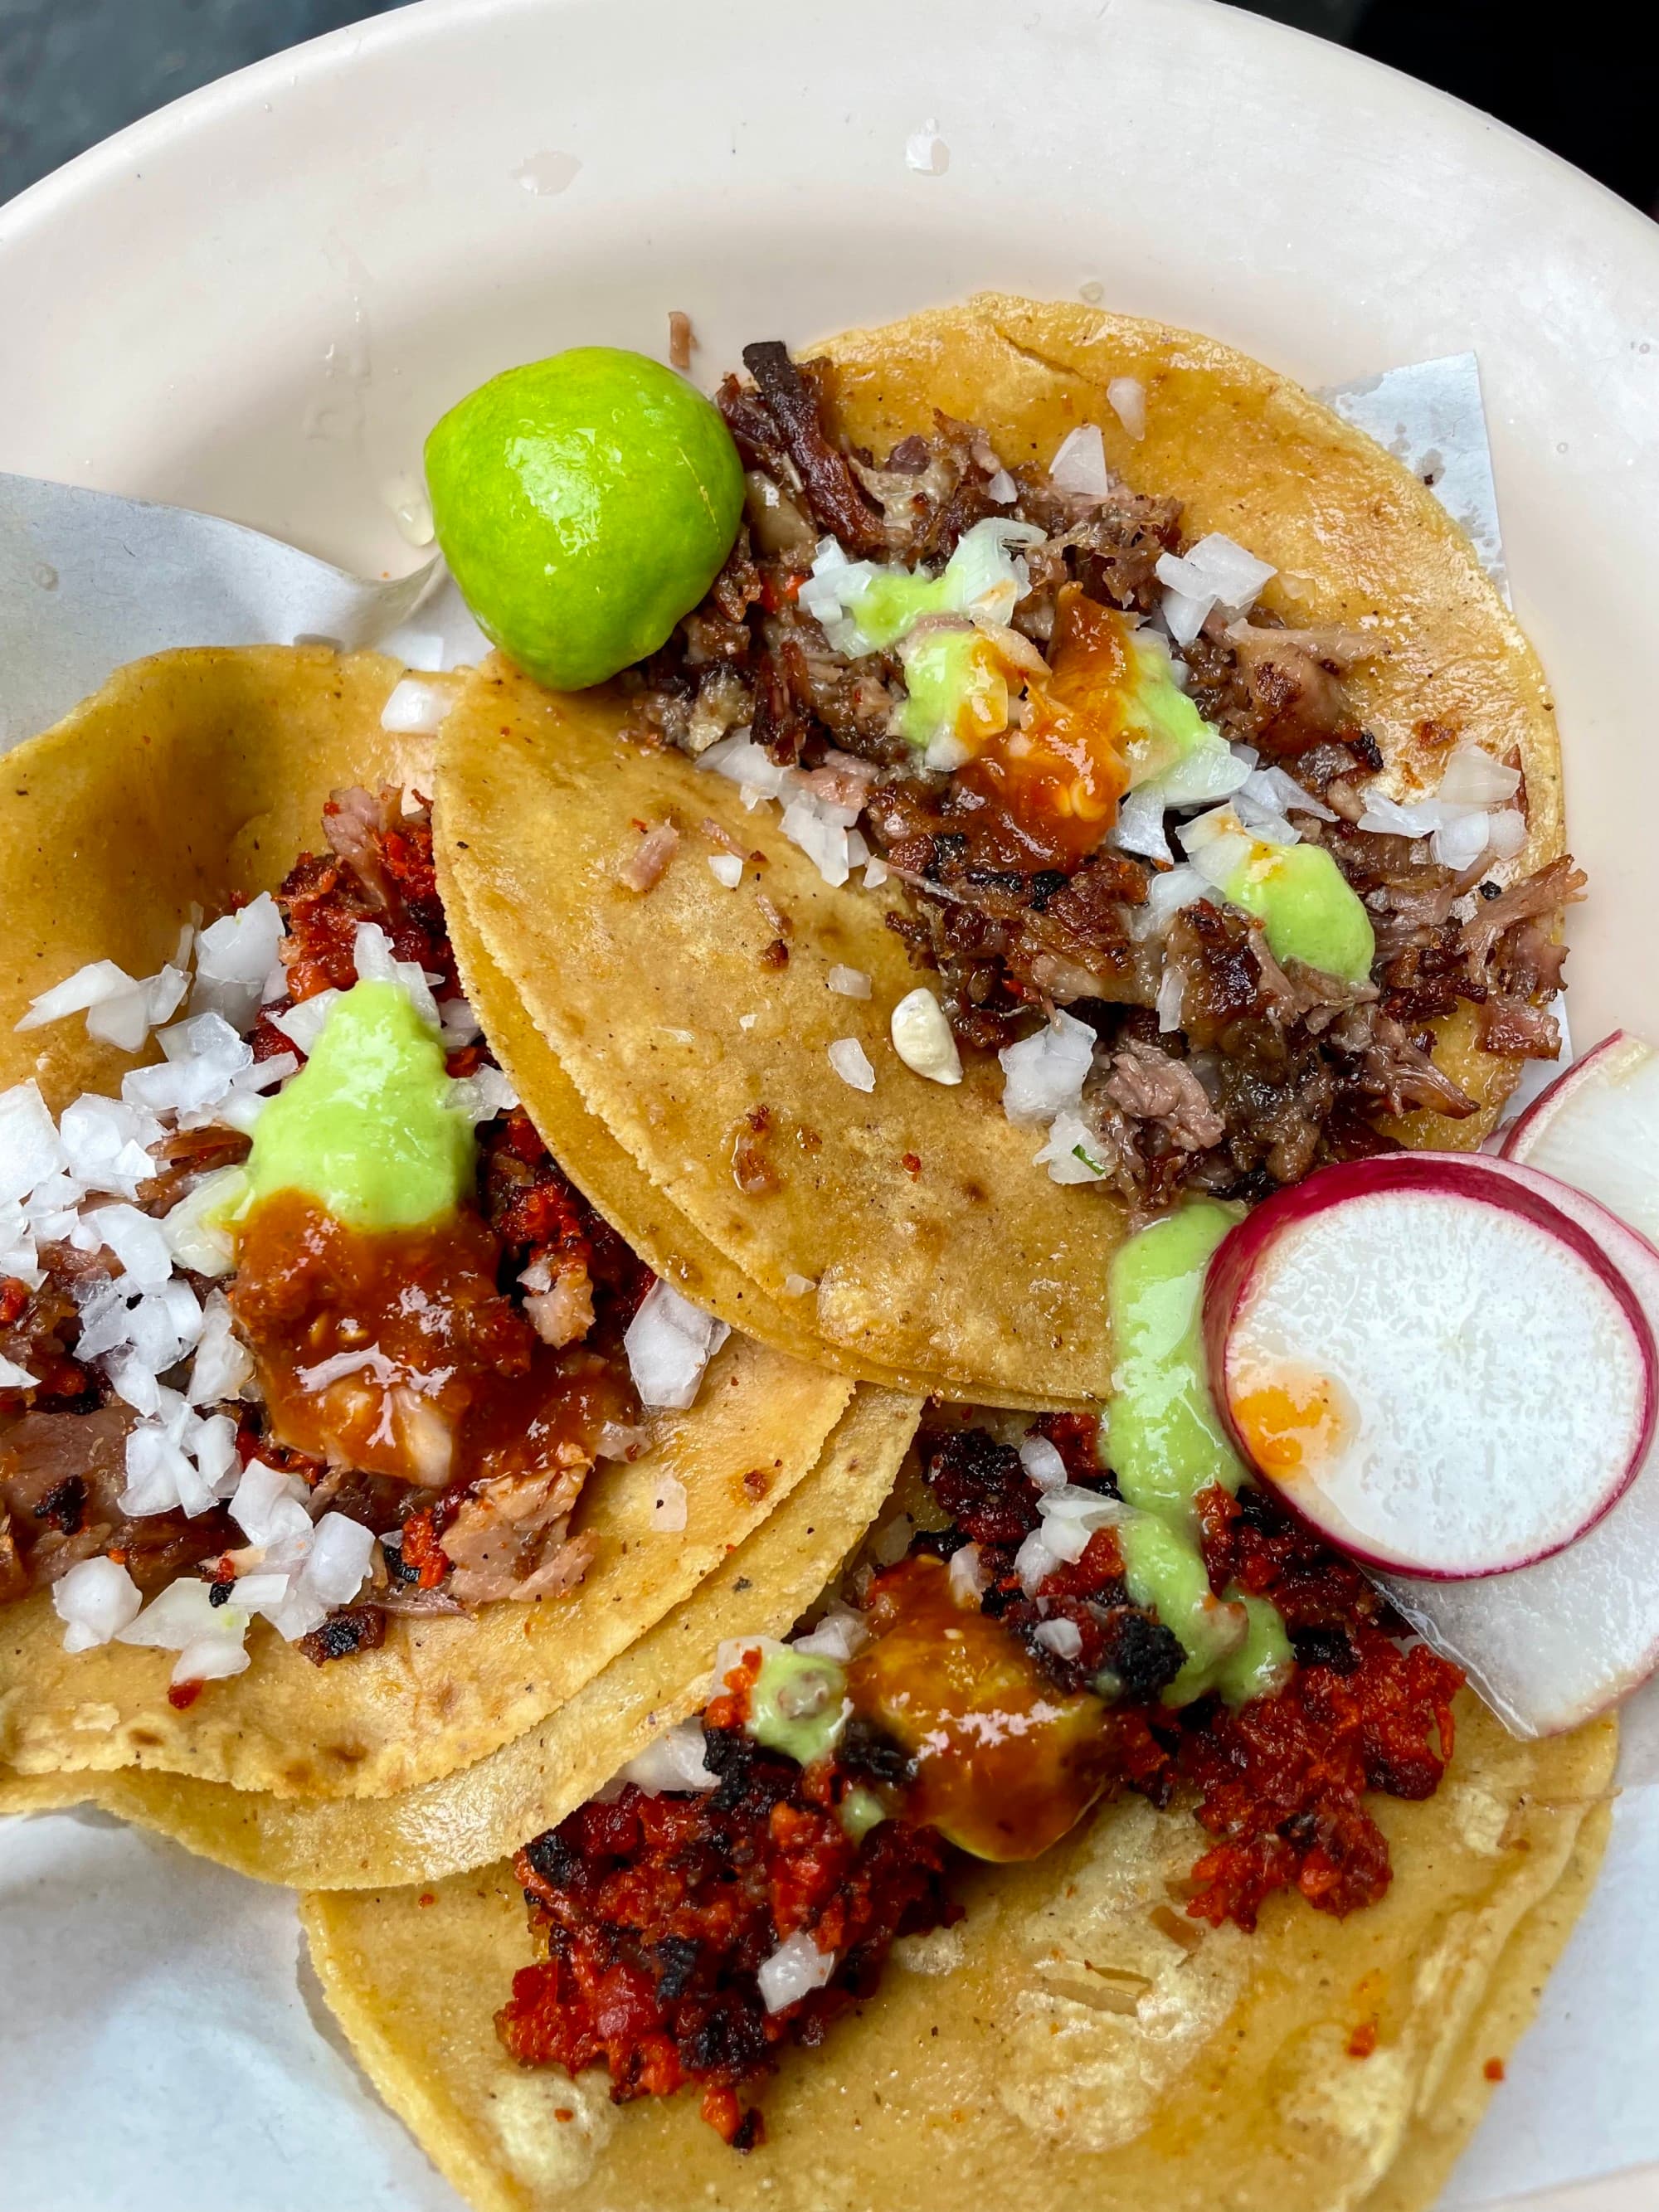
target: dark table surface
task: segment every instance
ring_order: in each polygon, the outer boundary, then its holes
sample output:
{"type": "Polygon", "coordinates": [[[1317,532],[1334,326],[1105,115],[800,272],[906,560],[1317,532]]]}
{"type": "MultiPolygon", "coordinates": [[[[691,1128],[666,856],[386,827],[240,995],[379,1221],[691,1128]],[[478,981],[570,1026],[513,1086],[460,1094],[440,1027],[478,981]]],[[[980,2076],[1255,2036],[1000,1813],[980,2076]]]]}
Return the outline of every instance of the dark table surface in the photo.
{"type": "MultiPolygon", "coordinates": [[[[371,0],[0,0],[0,202],[127,122],[233,69],[341,25],[386,10],[371,0]]],[[[1616,9],[1603,15],[1596,29],[1556,39],[1529,34],[1518,0],[1242,0],[1258,12],[1342,42],[1453,92],[1539,139],[1650,212],[1659,212],[1659,136],[1651,126],[1654,77],[1613,30],[1616,9]]]]}

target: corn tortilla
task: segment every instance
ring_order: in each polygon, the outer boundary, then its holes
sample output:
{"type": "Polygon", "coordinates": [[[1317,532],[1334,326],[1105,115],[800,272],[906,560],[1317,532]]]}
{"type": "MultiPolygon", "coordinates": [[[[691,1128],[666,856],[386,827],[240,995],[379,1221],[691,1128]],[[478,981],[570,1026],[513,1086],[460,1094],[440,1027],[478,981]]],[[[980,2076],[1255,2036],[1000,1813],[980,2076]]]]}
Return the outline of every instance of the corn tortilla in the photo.
{"type": "Polygon", "coordinates": [[[1200,1842],[1188,1818],[1126,1798],[1040,1862],[976,1873],[959,1927],[900,1943],[877,1997],[837,2023],[818,2051],[792,2050],[764,2099],[766,2143],[739,2158],[699,2119],[694,2096],[612,2106],[604,2074],[519,2069],[495,2041],[492,2015],[532,1949],[510,1865],[418,1888],[311,1894],[301,1912],[324,1991],[371,2078],[454,2185],[482,2212],[660,2212],[696,2201],[732,2212],[919,2212],[956,2197],[1015,2202],[1035,2185],[1057,2212],[1421,2212],[1481,2108],[1468,2056],[1501,2057],[1526,2023],[1529,1990],[1559,1950],[1599,1856],[1617,1735],[1610,1721],[1543,1743],[1518,1744],[1466,1694],[1456,1756],[1437,1796],[1421,1804],[1371,1801],[1394,1856],[1395,1881],[1380,1904],[1336,1922],[1281,1894],[1251,1935],[1175,1919],[1168,1899],[1200,1842]]]}
{"type": "MultiPolygon", "coordinates": [[[[544,1720],[720,1565],[811,1470],[852,1393],[849,1382],[736,1336],[716,1358],[694,1408],[655,1419],[651,1449],[632,1466],[601,1466],[582,1493],[574,1526],[592,1531],[599,1548],[585,1581],[573,1591],[528,1606],[501,1601],[470,1617],[393,1618],[382,1647],[318,1668],[261,1621],[250,1632],[252,1665],[178,1711],[166,1696],[174,1655],[119,1644],[70,1656],[46,1592],[0,1609],[0,1764],[22,1774],[144,1767],[289,1797],[364,1797],[412,1788],[477,1761],[544,1720]],[[689,1519],[683,1534],[648,1526],[658,1480],[668,1473],[685,1484],[689,1519]]],[[[301,849],[316,845],[329,791],[350,782],[430,784],[431,741],[386,732],[380,714],[402,668],[385,657],[274,647],[171,653],[123,671],[64,722],[8,757],[0,798],[0,877],[8,889],[7,928],[0,943],[0,1089],[35,1075],[54,1111],[85,1089],[114,1091],[132,1057],[88,1038],[78,1017],[19,1036],[13,1026],[33,997],[86,962],[106,957],[141,976],[168,959],[193,902],[209,914],[278,884],[301,849]]]]}

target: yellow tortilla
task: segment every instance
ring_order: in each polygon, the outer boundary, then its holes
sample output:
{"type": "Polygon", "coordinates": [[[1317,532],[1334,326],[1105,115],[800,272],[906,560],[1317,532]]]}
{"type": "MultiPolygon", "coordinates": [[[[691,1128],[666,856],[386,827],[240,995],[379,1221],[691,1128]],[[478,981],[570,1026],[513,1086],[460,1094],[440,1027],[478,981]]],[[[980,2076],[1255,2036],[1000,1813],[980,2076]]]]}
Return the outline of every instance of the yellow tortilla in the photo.
{"type": "MultiPolygon", "coordinates": [[[[598,1468],[580,1498],[574,1526],[592,1532],[599,1548],[585,1581],[570,1593],[528,1605],[497,1601],[469,1618],[393,1619],[382,1648],[317,1668],[261,1622],[250,1633],[252,1666],[176,1711],[166,1696],[174,1655],[119,1644],[68,1656],[46,1594],[0,1609],[0,1764],[24,1775],[143,1766],[289,1797],[365,1797],[410,1788],[475,1762],[543,1721],[716,1569],[811,1470],[851,1395],[847,1380],[735,1337],[716,1358],[694,1408],[656,1419],[650,1451],[631,1466],[598,1468]],[[684,1482],[687,1528],[673,1534],[648,1526],[659,1479],[684,1482]]],[[[383,657],[275,647],[167,653],[122,672],[64,723],[8,757],[0,792],[0,880],[7,888],[6,929],[0,936],[0,1089],[35,1074],[54,1109],[85,1089],[115,1090],[131,1057],[88,1039],[80,1017],[18,1036],[13,1026],[33,996],[93,958],[111,957],[136,976],[152,973],[171,955],[193,901],[210,915],[280,882],[300,851],[319,844],[322,805],[334,787],[429,781],[430,741],[386,733],[380,714],[401,667],[383,657]]]]}
{"type": "Polygon", "coordinates": [[[1595,1887],[1613,1821],[1609,1801],[1591,1805],[1561,1881],[1525,1913],[1498,1961],[1481,2004],[1438,2079],[1425,2080],[1407,2141],[1395,2163],[1361,2207],[1361,2212],[1418,2212],[1434,2203],[1486,2110],[1496,2084],[1487,2068],[1495,2063],[1500,2068],[1534,2018],[1542,1990],[1595,1887]]]}
{"type": "MultiPolygon", "coordinates": [[[[484,1024],[495,1053],[523,1097],[534,1100],[538,1127],[568,1174],[647,1264],[690,1300],[773,1346],[799,1358],[822,1362],[823,1349],[809,1324],[813,1302],[804,1295],[778,1302],[743,1275],[650,1181],[598,1117],[587,1110],[552,1049],[525,1011],[518,994],[490,957],[465,908],[457,902],[449,915],[452,941],[469,998],[484,1024]]],[[[939,1390],[939,1378],[860,1359],[861,1379],[924,1397],[939,1390]]],[[[1046,1402],[1010,1392],[1009,1401],[1041,1411],[1046,1402]]]]}
{"type": "MultiPolygon", "coordinates": [[[[702,1270],[712,1304],[734,1321],[743,1285],[749,1326],[786,1350],[806,1346],[854,1375],[924,1380],[943,1395],[1004,1403],[1079,1404],[1107,1395],[1112,1362],[1100,1306],[1104,1269],[1123,1232],[1123,1210],[1101,1191],[1056,1186],[1031,1162],[1042,1134],[1006,1123],[995,1060],[977,1056],[958,1089],[928,1084],[900,1064],[887,1038],[891,1008],[916,982],[903,946],[883,925],[894,890],[832,890],[781,830],[775,806],[745,810],[737,788],[680,756],[619,743],[623,705],[609,691],[549,695],[496,660],[472,678],[441,735],[438,849],[446,890],[555,1054],[562,1087],[611,1134],[651,1192],[614,1191],[615,1218],[632,1237],[636,1216],[669,1245],[724,1262],[702,1270]],[[732,1149],[747,1114],[769,1108],[779,1190],[745,1195],[732,1179],[732,1149]],[[618,878],[642,822],[678,823],[680,848],[654,890],[641,896],[618,878]],[[713,878],[697,825],[708,817],[767,862],[733,894],[713,878]],[[877,1071],[873,1093],[852,1091],[830,1068],[828,1046],[855,1037],[877,1071]],[[776,930],[757,890],[793,921],[787,967],[762,964],[776,930]],[[835,963],[874,978],[868,1002],[837,997],[826,985],[835,963]]],[[[832,405],[849,436],[879,454],[943,410],[982,424],[1006,464],[1044,463],[1079,423],[1100,425],[1109,464],[1135,489],[1178,494],[1191,535],[1221,529],[1276,566],[1267,603],[1291,623],[1373,629],[1386,650],[1354,671],[1351,689],[1402,797],[1433,784],[1449,743],[1472,737],[1501,757],[1517,748],[1526,775],[1532,834],[1521,868],[1561,850],[1559,751],[1542,672],[1464,537],[1420,482],[1371,441],[1273,371],[1204,337],[1085,309],[988,296],[829,343],[832,405]],[[1147,389],[1147,433],[1133,442],[1104,398],[1109,379],[1137,376],[1147,389]]],[[[1443,1062],[1483,1110],[1461,1124],[1416,1115],[1401,1129],[1410,1143],[1473,1146],[1487,1133],[1516,1075],[1515,1064],[1480,1052],[1464,1023],[1443,1041],[1443,1062]]]]}
{"type": "Polygon", "coordinates": [[[310,1895],[301,1911],[324,1991],[368,2074],[454,2185],[482,2212],[662,2212],[697,2202],[734,2212],[921,2212],[952,2201],[1016,2202],[1036,2191],[1060,2212],[1420,2212],[1480,2111],[1467,2054],[1501,2057],[1525,2024],[1528,1989],[1559,1951],[1599,1857],[1617,1730],[1605,1721],[1571,1736],[1522,1746],[1466,1696],[1457,1755],[1441,1792],[1424,1804],[1371,1801],[1393,1849],[1395,1880],[1382,1902],[1338,1923],[1281,1895],[1253,1935],[1205,1929],[1170,1902],[1203,1841],[1189,1818],[1127,1798],[1043,1861],[977,1874],[958,1928],[903,1942],[876,1998],[835,2026],[821,2050],[792,2051],[763,2098],[767,2142],[744,2159],[699,2120],[694,2094],[613,2107],[603,2074],[519,2069],[495,2041],[492,2015],[532,1949],[509,1865],[414,1888],[310,1895]]]}
{"type": "Polygon", "coordinates": [[[659,1730],[698,1708],[707,1697],[714,1655],[722,1638],[785,1634],[818,1594],[829,1572],[857,1546],[889,1492],[915,1426],[918,1402],[869,1389],[858,1390],[811,1474],[697,1589],[544,1721],[475,1764],[387,1797],[305,1800],[150,1771],[0,1776],[0,1814],[45,1811],[87,1802],[258,1880],[313,1888],[374,1887],[430,1880],[498,1860],[587,1800],[659,1730]]]}

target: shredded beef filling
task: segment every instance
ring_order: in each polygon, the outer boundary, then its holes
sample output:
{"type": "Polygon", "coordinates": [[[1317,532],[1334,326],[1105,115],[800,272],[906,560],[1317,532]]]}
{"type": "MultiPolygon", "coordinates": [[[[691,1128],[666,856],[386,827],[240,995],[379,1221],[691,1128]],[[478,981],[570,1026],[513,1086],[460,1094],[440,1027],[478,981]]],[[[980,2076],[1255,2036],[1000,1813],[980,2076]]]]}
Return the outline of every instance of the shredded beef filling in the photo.
{"type": "Polygon", "coordinates": [[[990,813],[960,778],[921,772],[896,727],[903,671],[892,653],[847,659],[798,602],[821,536],[836,538],[849,556],[937,569],[974,523],[1000,514],[1043,529],[1014,625],[1039,647],[1049,641],[1062,591],[1140,617],[1158,607],[1158,558],[1185,548],[1180,503],[1115,486],[1100,500],[1066,492],[1031,469],[1012,471],[1012,501],[989,498],[1000,465],[984,430],[943,415],[880,458],[838,439],[824,404],[834,377],[826,362],[793,362],[775,341],[744,349],[748,380],[728,377],[718,398],[747,470],[747,525],[710,594],[658,654],[623,678],[639,736],[696,753],[742,727],[778,762],[814,770],[833,752],[874,772],[861,828],[896,880],[889,921],[932,977],[961,1042],[982,1053],[1006,1047],[1060,1006],[1096,1030],[1102,1048],[1085,1112],[1104,1155],[1105,1182],[1145,1216],[1185,1188],[1255,1198],[1328,1162],[1390,1147],[1382,1121],[1422,1108],[1463,1120],[1476,1105],[1433,1061],[1431,1024],[1464,1006],[1476,1010],[1476,1040],[1493,1053],[1553,1058],[1560,1039],[1547,1003],[1561,981],[1554,920],[1583,881],[1567,861],[1504,892],[1489,919],[1466,917],[1480,872],[1460,877],[1431,860],[1426,842],[1357,831],[1367,784],[1384,759],[1351,704],[1343,676],[1372,644],[1362,632],[1289,630],[1265,610],[1231,623],[1216,614],[1182,653],[1194,702],[1224,734],[1287,771],[1338,820],[1290,810],[1302,836],[1324,844],[1372,917],[1378,956],[1370,983],[1358,989],[1273,960],[1260,923],[1218,909],[1188,909],[1167,936],[1182,981],[1183,1015],[1176,1029],[1156,1026],[1165,945],[1140,926],[1151,864],[1103,849],[1072,872],[998,868],[990,813]]]}

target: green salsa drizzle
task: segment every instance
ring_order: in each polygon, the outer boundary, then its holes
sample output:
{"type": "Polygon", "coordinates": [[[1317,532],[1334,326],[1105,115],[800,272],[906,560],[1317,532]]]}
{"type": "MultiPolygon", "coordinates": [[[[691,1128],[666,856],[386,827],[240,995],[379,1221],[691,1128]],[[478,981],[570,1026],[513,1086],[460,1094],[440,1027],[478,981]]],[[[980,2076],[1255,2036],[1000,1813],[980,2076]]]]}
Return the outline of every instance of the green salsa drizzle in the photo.
{"type": "Polygon", "coordinates": [[[305,1066],[265,1108],[255,1125],[247,1173],[253,1203],[280,1191],[298,1190],[349,1228],[382,1232],[425,1226],[453,1214],[475,1180],[477,1148],[469,1120],[454,1104],[440,1036],[398,984],[374,980],[359,982],[332,1006],[305,1066]]]}
{"type": "Polygon", "coordinates": [[[1108,1308],[1117,1361],[1103,1430],[1102,1452],[1134,1514],[1118,1530],[1130,1598],[1152,1611],[1177,1636],[1187,1656],[1180,1674],[1164,1692],[1164,1703],[1181,1706],[1214,1689],[1233,1705],[1278,1691],[1287,1679],[1292,1657],[1282,1620],[1269,1601],[1230,1594],[1214,1597],[1198,1541],[1197,1495],[1212,1484],[1236,1492],[1246,1472],[1221,1427],[1210,1391],[1202,1339],[1202,1299],[1208,1261],[1241,1215],[1238,1208],[1202,1199],[1188,1204],[1127,1240],[1108,1271],[1108,1308]]]}

